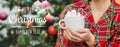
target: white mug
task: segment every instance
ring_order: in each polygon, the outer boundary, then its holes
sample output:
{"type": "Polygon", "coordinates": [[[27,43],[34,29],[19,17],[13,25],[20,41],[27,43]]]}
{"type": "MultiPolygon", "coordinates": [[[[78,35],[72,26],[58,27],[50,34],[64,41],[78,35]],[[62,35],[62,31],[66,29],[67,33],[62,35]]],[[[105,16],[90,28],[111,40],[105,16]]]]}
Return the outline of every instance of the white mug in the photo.
{"type": "Polygon", "coordinates": [[[75,31],[81,28],[84,28],[85,24],[85,20],[84,16],[76,15],[74,16],[70,16],[66,17],[63,19],[59,21],[59,26],[64,29],[67,27],[69,27],[73,29],[75,31]]]}

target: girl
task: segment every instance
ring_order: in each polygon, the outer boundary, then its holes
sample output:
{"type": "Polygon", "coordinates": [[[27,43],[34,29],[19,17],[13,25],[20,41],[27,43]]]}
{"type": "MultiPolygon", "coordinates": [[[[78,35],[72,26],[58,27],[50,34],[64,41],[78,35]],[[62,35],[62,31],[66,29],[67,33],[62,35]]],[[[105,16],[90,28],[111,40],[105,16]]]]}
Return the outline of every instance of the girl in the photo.
{"type": "Polygon", "coordinates": [[[73,31],[71,27],[67,27],[66,29],[61,29],[63,30],[58,31],[58,38],[56,44],[56,46],[54,47],[120,47],[120,34],[119,36],[120,28],[120,0],[87,0],[89,1],[85,0],[81,0],[81,1],[74,3],[67,7],[65,9],[62,13],[61,15],[64,16],[67,12],[68,11],[75,9],[77,12],[85,16],[85,28],[77,30],[78,31],[73,31]]]}

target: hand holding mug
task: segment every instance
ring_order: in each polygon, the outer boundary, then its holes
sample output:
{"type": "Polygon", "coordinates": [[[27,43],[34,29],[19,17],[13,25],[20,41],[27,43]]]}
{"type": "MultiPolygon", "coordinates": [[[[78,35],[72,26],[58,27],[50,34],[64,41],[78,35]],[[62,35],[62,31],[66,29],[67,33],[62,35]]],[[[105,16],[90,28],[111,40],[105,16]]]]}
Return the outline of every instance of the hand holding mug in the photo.
{"type": "Polygon", "coordinates": [[[85,24],[85,21],[84,16],[80,15],[80,14],[79,12],[76,16],[76,12],[77,11],[73,10],[72,11],[67,13],[65,16],[65,18],[59,21],[59,26],[64,29],[64,31],[63,36],[68,40],[76,42],[84,41],[90,46],[94,44],[94,37],[88,28],[84,28],[85,24]]]}

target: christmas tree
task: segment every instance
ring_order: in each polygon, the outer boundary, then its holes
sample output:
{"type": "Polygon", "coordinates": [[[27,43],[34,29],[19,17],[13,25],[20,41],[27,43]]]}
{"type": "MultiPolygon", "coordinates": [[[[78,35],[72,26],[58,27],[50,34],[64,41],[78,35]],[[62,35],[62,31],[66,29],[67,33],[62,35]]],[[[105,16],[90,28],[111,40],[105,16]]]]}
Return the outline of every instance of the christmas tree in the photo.
{"type": "Polygon", "coordinates": [[[71,0],[2,0],[0,5],[1,6],[0,10],[1,8],[0,17],[0,47],[54,47],[56,41],[57,35],[57,31],[59,30],[58,23],[58,22],[60,18],[59,13],[60,15],[61,11],[65,8],[65,6],[77,1],[79,0],[73,0],[75,1],[71,0]]]}

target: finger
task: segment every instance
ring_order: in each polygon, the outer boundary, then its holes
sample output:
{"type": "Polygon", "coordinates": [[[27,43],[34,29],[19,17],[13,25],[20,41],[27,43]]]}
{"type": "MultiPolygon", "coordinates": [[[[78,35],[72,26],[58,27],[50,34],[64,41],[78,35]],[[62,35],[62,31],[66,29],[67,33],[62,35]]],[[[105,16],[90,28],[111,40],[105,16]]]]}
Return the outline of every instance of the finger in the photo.
{"type": "Polygon", "coordinates": [[[78,29],[77,32],[80,33],[89,33],[91,31],[89,29],[85,28],[83,29],[78,29]]]}
{"type": "Polygon", "coordinates": [[[76,42],[73,38],[73,41],[68,34],[66,30],[64,33],[64,37],[68,40],[76,42]]]}
{"type": "Polygon", "coordinates": [[[66,39],[71,40],[69,41],[74,41],[75,42],[79,40],[74,40],[76,39],[72,38],[72,36],[67,29],[65,32],[66,39]]]}
{"type": "Polygon", "coordinates": [[[69,37],[66,32],[65,30],[63,36],[67,39],[69,39],[69,37]]]}
{"type": "Polygon", "coordinates": [[[75,31],[71,30],[73,29],[69,27],[70,28],[66,28],[70,31],[71,34],[79,38],[79,33],[75,31]]]}
{"type": "Polygon", "coordinates": [[[90,33],[90,30],[87,28],[85,28],[85,31],[89,33],[90,33]]]}
{"type": "Polygon", "coordinates": [[[83,38],[87,38],[88,34],[86,33],[82,33],[84,34],[80,34],[80,38],[85,39],[83,38]]]}
{"type": "Polygon", "coordinates": [[[71,40],[75,40],[75,42],[80,42],[81,40],[82,39],[76,36],[79,34],[74,34],[70,32],[72,31],[68,32],[69,34],[67,35],[71,36],[71,40]]]}
{"type": "Polygon", "coordinates": [[[68,40],[75,41],[73,42],[77,42],[81,41],[81,39],[71,34],[69,30],[67,28],[65,33],[67,33],[65,35],[67,36],[68,40]]]}
{"type": "Polygon", "coordinates": [[[80,39],[78,35],[77,37],[78,34],[72,31],[72,28],[71,30],[67,28],[66,31],[68,33],[68,37],[69,36],[71,37],[69,39],[77,41],[81,41],[81,37],[80,39]]]}
{"type": "Polygon", "coordinates": [[[83,29],[78,29],[77,32],[80,33],[84,33],[87,32],[83,29]]]}
{"type": "MultiPolygon", "coordinates": [[[[80,38],[82,38],[84,40],[89,39],[90,34],[89,36],[90,33],[88,32],[84,32],[86,33],[80,33],[80,38]]],[[[84,31],[88,31],[90,30],[86,30],[84,31]]]]}

